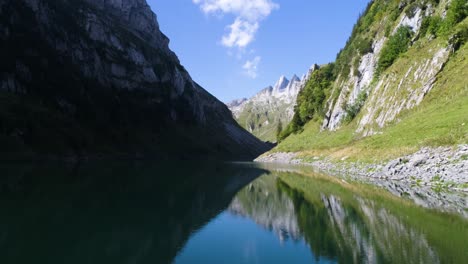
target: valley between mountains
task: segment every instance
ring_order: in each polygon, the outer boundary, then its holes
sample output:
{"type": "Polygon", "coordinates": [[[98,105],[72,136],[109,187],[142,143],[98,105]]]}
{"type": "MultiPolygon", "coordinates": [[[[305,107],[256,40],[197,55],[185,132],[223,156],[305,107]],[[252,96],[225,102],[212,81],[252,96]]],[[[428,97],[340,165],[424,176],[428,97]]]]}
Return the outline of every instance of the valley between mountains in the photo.
{"type": "MultiPolygon", "coordinates": [[[[322,36],[309,28],[322,27],[334,36],[341,36],[309,12],[315,8],[325,15],[351,13],[347,5],[362,10],[359,1],[299,1],[277,0],[0,0],[0,263],[126,263],[235,263],[467,263],[468,213],[468,0],[371,0],[359,16],[345,45],[336,56],[323,59],[300,37],[315,36],[319,42],[322,36]],[[244,73],[232,83],[239,92],[245,91],[242,83],[262,82],[252,97],[222,102],[208,91],[232,93],[230,77],[244,73]],[[202,87],[193,76],[206,84],[206,78],[229,83],[221,87],[202,87]],[[226,27],[214,27],[211,19],[225,22],[221,16],[234,22],[226,27]],[[264,73],[289,73],[263,82],[264,73]],[[253,46],[266,44],[272,53],[264,53],[253,46]],[[260,43],[267,30],[275,39],[260,43]],[[218,47],[209,46],[210,37],[217,37],[218,47]],[[173,36],[173,45],[159,27],[173,36]],[[275,55],[275,63],[267,60],[266,54],[275,55]],[[240,62],[234,51],[245,55],[240,62]],[[171,48],[180,52],[181,60],[171,48]],[[256,44],[245,47],[256,38],[256,44]]],[[[353,25],[347,20],[339,18],[337,24],[353,25]]]]}
{"type": "Polygon", "coordinates": [[[371,1],[356,23],[346,44],[337,55],[335,61],[305,69],[302,76],[280,77],[275,84],[262,89],[253,97],[236,100],[225,105],[196,83],[169,47],[169,39],[159,29],[157,18],[145,0],[100,1],[80,0],[57,1],[33,0],[2,0],[0,4],[0,50],[2,57],[0,64],[0,158],[6,160],[125,158],[253,160],[282,162],[311,163],[324,169],[335,168],[336,172],[406,180],[416,184],[441,185],[465,190],[468,182],[468,43],[468,5],[464,0],[371,1]]]}

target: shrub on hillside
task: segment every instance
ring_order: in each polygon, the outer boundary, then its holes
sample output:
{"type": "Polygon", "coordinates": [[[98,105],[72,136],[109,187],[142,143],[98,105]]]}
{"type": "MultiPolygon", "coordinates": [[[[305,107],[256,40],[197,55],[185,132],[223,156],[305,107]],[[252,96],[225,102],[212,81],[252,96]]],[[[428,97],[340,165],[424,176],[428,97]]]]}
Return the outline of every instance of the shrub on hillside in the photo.
{"type": "Polygon", "coordinates": [[[465,0],[452,0],[452,1],[448,10],[447,15],[447,20],[449,20],[452,25],[454,25],[460,22],[466,18],[468,14],[468,2],[465,0]]]}
{"type": "Polygon", "coordinates": [[[435,36],[437,36],[438,32],[443,20],[442,19],[440,16],[428,16],[423,19],[420,30],[420,36],[425,36],[428,34],[435,36]]]}
{"type": "Polygon", "coordinates": [[[465,25],[465,26],[458,30],[449,40],[449,45],[451,45],[453,49],[453,51],[455,51],[459,50],[461,46],[468,42],[468,26],[465,25]]]}
{"type": "Polygon", "coordinates": [[[371,40],[367,38],[363,38],[365,39],[360,39],[357,43],[357,47],[356,47],[360,55],[365,55],[365,54],[373,52],[372,44],[372,40],[371,40]]]}
{"type": "Polygon", "coordinates": [[[295,113],[292,120],[289,124],[277,137],[277,139],[278,143],[279,143],[285,139],[290,135],[294,133],[296,133],[302,130],[303,125],[304,125],[300,119],[298,114],[296,111],[295,113]]]}
{"type": "Polygon", "coordinates": [[[366,91],[363,91],[359,93],[357,98],[353,104],[345,105],[344,110],[345,108],[346,116],[343,122],[347,123],[351,122],[358,114],[364,105],[367,99],[368,95],[366,91]]]}
{"type": "Polygon", "coordinates": [[[336,77],[334,73],[335,64],[331,63],[322,67],[314,72],[312,74],[304,89],[299,93],[295,109],[295,113],[291,122],[278,136],[278,141],[281,141],[291,134],[299,132],[307,122],[315,118],[323,117],[325,113],[324,106],[324,102],[329,95],[328,92],[332,84],[336,77]]]}
{"type": "Polygon", "coordinates": [[[277,125],[276,132],[276,134],[277,142],[281,141],[281,134],[283,131],[283,126],[281,121],[280,119],[277,125]]]}
{"type": "Polygon", "coordinates": [[[313,73],[310,79],[305,87],[298,96],[296,109],[303,124],[310,120],[317,115],[323,115],[323,103],[326,98],[326,91],[331,85],[334,78],[333,69],[335,64],[328,64],[313,73]]]}
{"type": "Polygon", "coordinates": [[[413,33],[410,27],[406,26],[401,26],[403,27],[399,27],[394,35],[392,35],[386,43],[381,52],[377,67],[377,75],[379,75],[385,70],[392,65],[397,58],[403,53],[407,51],[410,44],[413,33]]]}
{"type": "Polygon", "coordinates": [[[452,1],[447,11],[447,13],[446,17],[441,24],[438,30],[438,35],[446,35],[450,33],[455,25],[462,21],[467,17],[468,13],[468,2],[465,0],[452,0],[452,1]]]}

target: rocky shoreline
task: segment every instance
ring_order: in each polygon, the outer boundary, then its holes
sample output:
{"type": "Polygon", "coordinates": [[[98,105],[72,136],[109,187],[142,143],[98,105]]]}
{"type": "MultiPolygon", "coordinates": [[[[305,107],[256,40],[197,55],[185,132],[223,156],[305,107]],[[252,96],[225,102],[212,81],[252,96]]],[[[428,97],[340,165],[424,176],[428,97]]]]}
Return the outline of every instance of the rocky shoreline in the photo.
{"type": "Polygon", "coordinates": [[[322,172],[332,175],[350,176],[356,178],[378,179],[382,180],[397,181],[401,183],[408,183],[408,186],[430,187],[435,190],[452,190],[468,192],[468,144],[453,147],[423,148],[416,153],[402,157],[386,162],[371,164],[359,162],[349,162],[345,160],[338,161],[333,161],[329,158],[317,157],[313,157],[312,160],[302,158],[296,153],[270,153],[260,157],[255,160],[256,162],[310,165],[322,172]]]}

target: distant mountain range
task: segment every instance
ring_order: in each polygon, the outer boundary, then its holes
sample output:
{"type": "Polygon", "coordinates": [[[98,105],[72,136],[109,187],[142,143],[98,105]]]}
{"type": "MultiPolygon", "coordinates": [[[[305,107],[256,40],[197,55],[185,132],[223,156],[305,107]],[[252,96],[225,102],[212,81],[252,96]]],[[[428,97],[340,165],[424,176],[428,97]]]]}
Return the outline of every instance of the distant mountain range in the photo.
{"type": "Polygon", "coordinates": [[[285,76],[281,76],[274,86],[269,86],[263,89],[249,99],[246,98],[234,100],[227,105],[240,125],[259,138],[266,141],[276,142],[276,133],[278,126],[286,126],[291,120],[294,114],[294,108],[298,94],[305,86],[313,71],[319,68],[317,65],[313,65],[307,74],[300,78],[294,74],[289,81],[285,76]]]}

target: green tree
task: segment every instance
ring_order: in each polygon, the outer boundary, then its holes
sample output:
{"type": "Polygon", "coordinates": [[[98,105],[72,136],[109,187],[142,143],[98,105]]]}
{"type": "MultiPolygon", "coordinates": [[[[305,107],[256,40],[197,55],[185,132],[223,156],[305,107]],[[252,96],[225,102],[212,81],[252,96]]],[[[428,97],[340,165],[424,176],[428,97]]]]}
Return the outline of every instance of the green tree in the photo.
{"type": "Polygon", "coordinates": [[[468,14],[468,2],[465,0],[452,0],[449,9],[447,13],[447,19],[451,25],[454,25],[460,22],[465,19],[468,14]]]}
{"type": "Polygon", "coordinates": [[[323,116],[324,113],[323,104],[327,96],[327,92],[331,85],[334,79],[334,64],[332,63],[322,67],[314,72],[305,87],[301,92],[298,97],[296,112],[299,114],[299,118],[301,122],[301,126],[311,120],[315,117],[323,116]]]}
{"type": "Polygon", "coordinates": [[[277,141],[280,142],[281,136],[281,134],[283,130],[283,125],[280,119],[277,125],[276,134],[277,141]]]}
{"type": "Polygon", "coordinates": [[[377,69],[377,75],[379,75],[394,63],[395,60],[403,53],[407,51],[410,45],[413,33],[410,27],[407,26],[403,26],[398,28],[395,34],[391,36],[383,48],[378,62],[377,69]]]}
{"type": "Polygon", "coordinates": [[[361,109],[364,105],[367,99],[368,94],[367,93],[366,91],[363,91],[359,93],[357,98],[353,104],[347,105],[344,107],[346,114],[346,116],[344,120],[347,123],[351,122],[357,115],[360,111],[361,109]]]}
{"type": "Polygon", "coordinates": [[[451,32],[454,26],[465,19],[467,17],[468,13],[468,2],[465,0],[452,0],[452,1],[447,11],[447,13],[446,17],[443,22],[440,26],[438,31],[438,35],[446,35],[451,32]]]}

